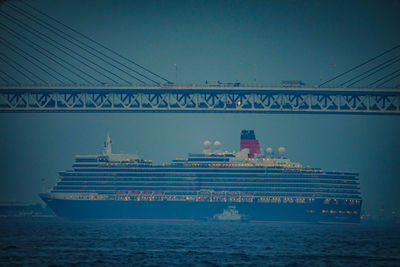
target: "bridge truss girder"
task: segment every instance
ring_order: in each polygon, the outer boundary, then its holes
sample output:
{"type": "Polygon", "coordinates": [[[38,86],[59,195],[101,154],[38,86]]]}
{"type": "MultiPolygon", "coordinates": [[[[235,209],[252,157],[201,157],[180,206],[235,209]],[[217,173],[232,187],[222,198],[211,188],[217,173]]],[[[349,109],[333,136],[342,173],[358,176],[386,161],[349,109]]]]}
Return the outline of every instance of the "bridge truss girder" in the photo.
{"type": "Polygon", "coordinates": [[[322,113],[347,114],[393,114],[400,115],[400,90],[390,89],[383,90],[361,89],[352,89],[290,88],[254,88],[250,87],[222,88],[179,88],[175,87],[123,88],[118,87],[90,88],[39,88],[0,88],[0,112],[193,112],[244,113],[322,113]]]}

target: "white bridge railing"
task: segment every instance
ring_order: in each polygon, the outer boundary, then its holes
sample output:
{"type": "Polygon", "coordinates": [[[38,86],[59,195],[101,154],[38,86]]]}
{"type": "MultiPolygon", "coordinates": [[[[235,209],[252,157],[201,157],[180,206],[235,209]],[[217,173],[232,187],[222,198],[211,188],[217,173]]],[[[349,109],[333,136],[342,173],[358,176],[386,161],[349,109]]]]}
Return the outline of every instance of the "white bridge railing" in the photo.
{"type": "Polygon", "coordinates": [[[0,112],[130,112],[178,112],[257,113],[313,113],[358,114],[391,114],[400,115],[400,89],[342,88],[319,88],[253,87],[224,87],[180,86],[156,87],[112,86],[95,87],[81,86],[69,87],[63,86],[22,86],[18,87],[0,87],[0,112]]]}

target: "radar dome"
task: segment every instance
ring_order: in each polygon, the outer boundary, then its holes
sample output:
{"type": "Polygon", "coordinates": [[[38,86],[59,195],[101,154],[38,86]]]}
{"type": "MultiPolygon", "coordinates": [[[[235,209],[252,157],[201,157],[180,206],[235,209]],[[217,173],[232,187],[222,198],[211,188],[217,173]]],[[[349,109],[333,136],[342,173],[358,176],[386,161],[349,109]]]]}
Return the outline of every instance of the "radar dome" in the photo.
{"type": "Polygon", "coordinates": [[[221,142],[217,141],[214,142],[214,147],[215,149],[219,149],[221,146],[221,142]]]}
{"type": "Polygon", "coordinates": [[[279,151],[280,156],[283,156],[285,152],[285,148],[283,147],[279,147],[278,151],[279,151]]]}
{"type": "Polygon", "coordinates": [[[204,143],[204,148],[207,149],[210,147],[211,143],[211,142],[207,140],[205,141],[204,141],[203,145],[204,143]]]}
{"type": "Polygon", "coordinates": [[[272,154],[272,148],[268,147],[267,149],[266,147],[266,153],[268,154],[272,154]]]}

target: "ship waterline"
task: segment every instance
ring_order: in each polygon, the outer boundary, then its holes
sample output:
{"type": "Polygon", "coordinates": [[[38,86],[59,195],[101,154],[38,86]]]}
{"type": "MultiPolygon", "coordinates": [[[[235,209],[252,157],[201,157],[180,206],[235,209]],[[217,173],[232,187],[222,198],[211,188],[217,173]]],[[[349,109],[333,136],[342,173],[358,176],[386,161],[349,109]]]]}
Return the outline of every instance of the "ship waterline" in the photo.
{"type": "Polygon", "coordinates": [[[175,220],[209,220],[220,214],[230,206],[235,206],[239,215],[245,217],[250,221],[277,222],[281,221],[298,222],[358,223],[360,219],[360,211],[362,202],[359,190],[358,174],[347,172],[327,172],[320,169],[305,167],[285,157],[283,148],[275,155],[269,147],[265,153],[261,151],[253,131],[243,130],[241,136],[241,149],[239,153],[220,152],[220,142],[214,142],[214,150],[210,149],[210,142],[206,141],[203,153],[191,154],[185,159],[177,159],[166,165],[156,165],[133,154],[112,154],[111,149],[111,141],[108,136],[102,155],[90,155],[76,156],[72,170],[58,172],[61,180],[48,192],[39,195],[55,213],[59,217],[75,219],[136,219],[175,220]]]}

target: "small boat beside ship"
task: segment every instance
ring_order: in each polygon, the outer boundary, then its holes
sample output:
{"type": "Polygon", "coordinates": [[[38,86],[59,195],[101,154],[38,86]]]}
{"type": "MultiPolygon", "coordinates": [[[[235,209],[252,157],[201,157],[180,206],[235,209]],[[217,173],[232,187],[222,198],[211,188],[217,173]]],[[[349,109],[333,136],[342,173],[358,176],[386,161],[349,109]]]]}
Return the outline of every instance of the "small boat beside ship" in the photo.
{"type": "Polygon", "coordinates": [[[229,206],[228,209],[224,209],[222,213],[220,214],[215,214],[212,218],[216,221],[244,221],[246,216],[239,214],[239,213],[235,206],[229,206]]]}

